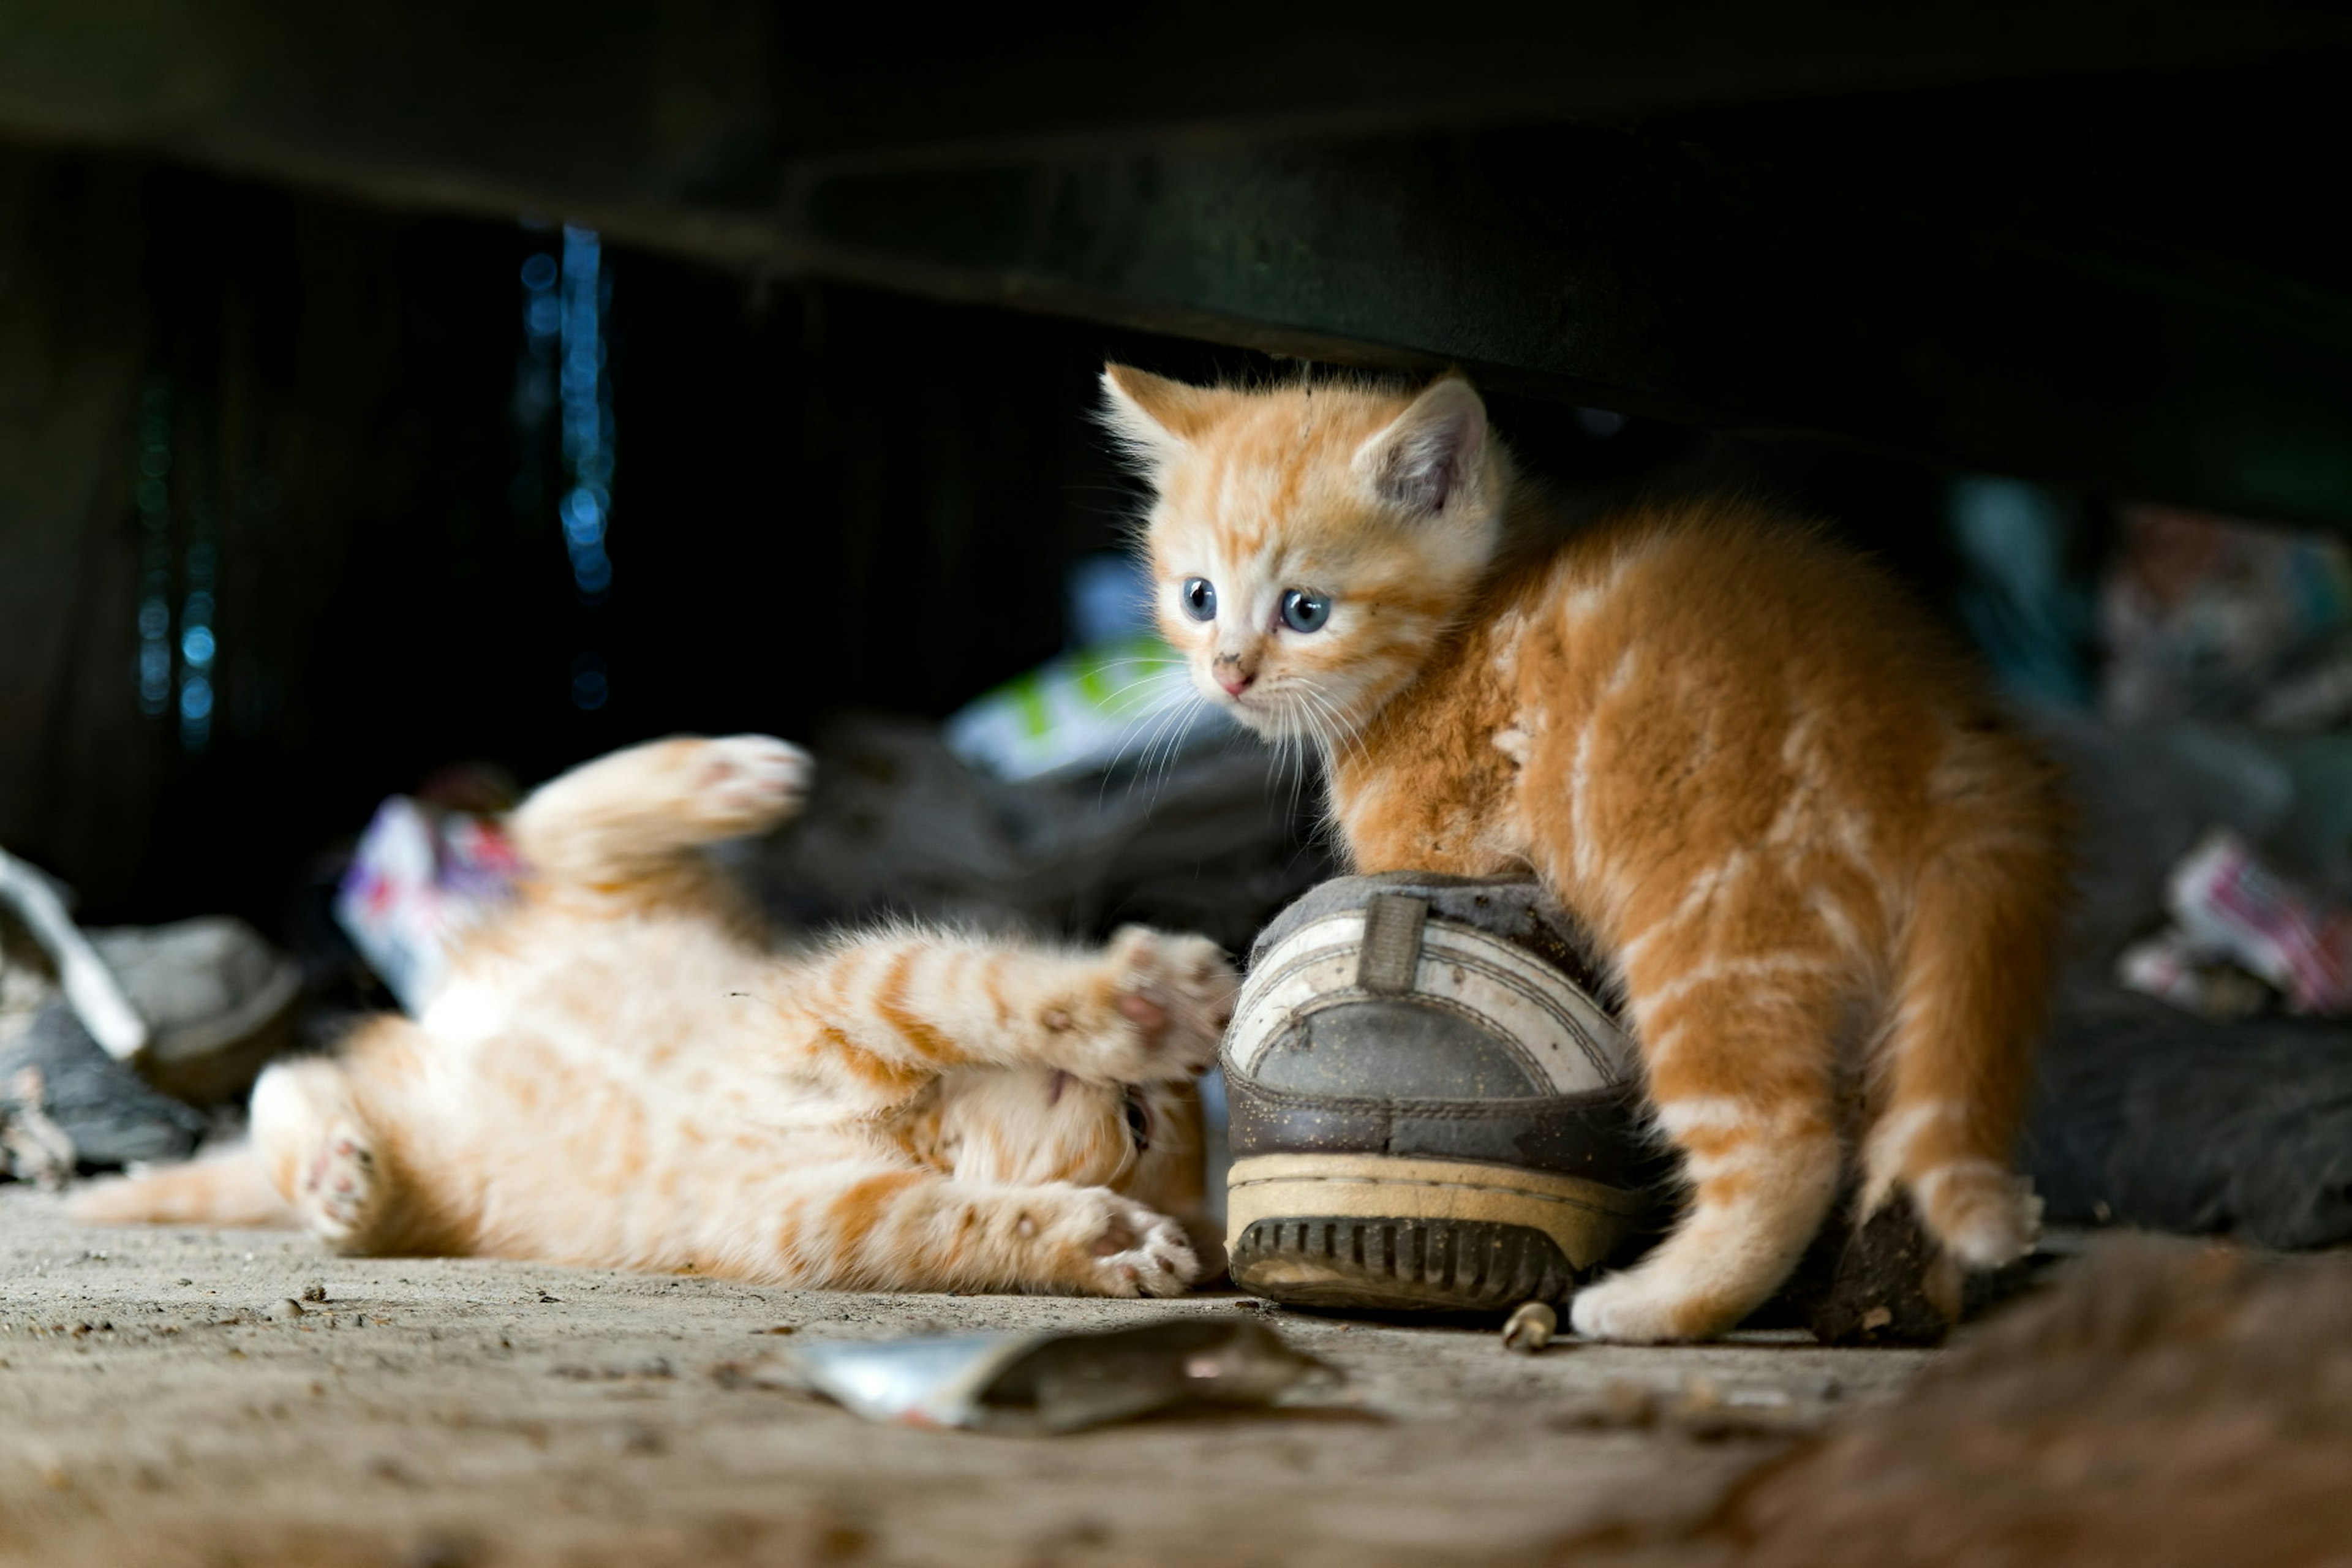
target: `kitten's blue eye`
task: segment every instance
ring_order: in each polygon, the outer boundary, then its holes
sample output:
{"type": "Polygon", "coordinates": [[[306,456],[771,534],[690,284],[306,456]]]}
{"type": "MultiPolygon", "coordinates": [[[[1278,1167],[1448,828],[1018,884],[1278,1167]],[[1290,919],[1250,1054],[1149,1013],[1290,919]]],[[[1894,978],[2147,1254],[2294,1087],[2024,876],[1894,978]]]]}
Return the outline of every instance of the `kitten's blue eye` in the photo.
{"type": "Polygon", "coordinates": [[[1207,579],[1196,576],[1187,580],[1182,586],[1181,595],[1187,612],[1196,620],[1204,622],[1213,620],[1216,614],[1216,591],[1207,579]]]}
{"type": "Polygon", "coordinates": [[[1293,588],[1285,592],[1281,603],[1281,619],[1286,626],[1299,633],[1312,633],[1320,630],[1328,621],[1330,611],[1330,602],[1327,597],[1293,588]]]}

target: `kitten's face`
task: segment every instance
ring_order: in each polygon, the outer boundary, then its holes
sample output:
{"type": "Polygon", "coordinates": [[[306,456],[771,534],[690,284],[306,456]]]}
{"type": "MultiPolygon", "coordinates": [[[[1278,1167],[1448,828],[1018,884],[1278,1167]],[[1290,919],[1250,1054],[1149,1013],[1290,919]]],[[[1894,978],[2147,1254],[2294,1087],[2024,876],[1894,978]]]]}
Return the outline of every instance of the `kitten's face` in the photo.
{"type": "Polygon", "coordinates": [[[1184,655],[1197,692],[1263,735],[1336,742],[1362,724],[1418,670],[1434,639],[1453,619],[1494,552],[1501,480],[1477,396],[1459,379],[1443,380],[1416,398],[1335,384],[1246,392],[1194,388],[1114,365],[1104,375],[1108,423],[1146,468],[1159,492],[1147,533],[1159,621],[1165,637],[1184,655]]]}

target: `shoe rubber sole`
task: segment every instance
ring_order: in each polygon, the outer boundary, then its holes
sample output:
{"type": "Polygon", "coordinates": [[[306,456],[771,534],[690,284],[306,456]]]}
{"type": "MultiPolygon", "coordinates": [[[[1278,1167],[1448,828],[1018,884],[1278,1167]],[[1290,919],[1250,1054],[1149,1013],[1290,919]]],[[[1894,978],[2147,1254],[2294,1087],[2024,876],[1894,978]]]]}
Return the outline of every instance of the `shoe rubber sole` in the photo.
{"type": "Polygon", "coordinates": [[[1276,1301],[1311,1307],[1420,1310],[1506,1310],[1528,1300],[1563,1300],[1641,1228],[1649,1207],[1646,1196],[1580,1179],[1493,1164],[1367,1154],[1271,1154],[1235,1161],[1229,1182],[1228,1227],[1231,1272],[1238,1288],[1276,1301]]]}

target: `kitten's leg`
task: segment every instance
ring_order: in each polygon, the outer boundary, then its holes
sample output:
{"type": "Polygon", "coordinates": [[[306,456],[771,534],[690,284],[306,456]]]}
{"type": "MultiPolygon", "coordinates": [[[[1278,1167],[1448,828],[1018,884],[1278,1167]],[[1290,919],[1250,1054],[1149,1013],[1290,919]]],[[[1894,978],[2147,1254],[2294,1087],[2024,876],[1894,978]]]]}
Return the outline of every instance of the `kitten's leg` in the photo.
{"type": "Polygon", "coordinates": [[[844,1080],[864,1085],[877,1061],[894,1072],[928,1074],[963,1066],[1044,1066],[1093,1081],[1134,1083],[1190,1079],[1207,1067],[1229,1016],[1236,984],[1233,969],[1208,940],[1129,927],[1097,954],[1080,955],[945,932],[892,932],[845,942],[811,968],[789,973],[781,1003],[811,1019],[816,1053],[842,1064],[844,1080]]]}
{"type": "MultiPolygon", "coordinates": [[[[1846,966],[1826,939],[1818,947],[1727,948],[1717,931],[1703,924],[1682,939],[1643,944],[1623,963],[1629,1002],[1642,1046],[1658,1125],[1684,1156],[1690,1204],[1673,1234],[1638,1265],[1580,1291],[1570,1309],[1575,1329],[1591,1337],[1644,1342],[1708,1337],[1732,1328],[1781,1284],[1818,1231],[1835,1195],[1843,1163],[1832,1083],[1833,1048],[1848,985],[1846,966]]],[[[1788,921],[1776,930],[1802,932],[1802,921],[1788,921]]]]}
{"type": "Polygon", "coordinates": [[[251,1139],[272,1184],[311,1232],[335,1250],[359,1255],[374,1251],[399,1227],[394,1211],[398,1204],[382,1140],[359,1110],[352,1082],[335,1060],[315,1058],[278,1063],[263,1072],[251,1100],[251,1139]]]}
{"type": "Polygon", "coordinates": [[[509,830],[521,857],[542,877],[591,883],[636,875],[671,864],[697,846],[767,830],[794,813],[803,798],[811,764],[804,752],[773,737],[747,735],[722,739],[677,738],[628,748],[582,764],[536,790],[509,819],[509,830]]]}
{"type": "Polygon", "coordinates": [[[1986,845],[1950,847],[1934,857],[1919,877],[1884,1065],[1886,1101],[1864,1150],[1865,1212],[1885,1201],[1898,1181],[1909,1190],[1921,1219],[1958,1266],[1985,1270],[2009,1263],[2031,1248],[2038,1227],[2040,1204],[2011,1163],[2011,1146],[2030,1081],[2032,1047],[2043,1021],[2064,879],[2050,834],[2013,830],[1986,845]]]}
{"type": "Polygon", "coordinates": [[[352,1034],[335,1058],[306,1058],[275,1063],[257,1080],[250,1103],[251,1142],[265,1175],[308,1228],[331,1247],[349,1254],[461,1253],[473,1231],[465,1198],[436,1177],[447,1167],[415,1127],[415,1091],[436,1043],[427,1032],[404,1017],[378,1017],[352,1034]]]}
{"type": "Polygon", "coordinates": [[[757,1242],[730,1246],[730,1268],[804,1286],[903,1290],[1006,1289],[1117,1296],[1178,1295],[1199,1275],[1198,1263],[1178,1223],[1108,1189],[1055,1184],[1024,1187],[962,1183],[930,1171],[859,1163],[796,1173],[784,1185],[761,1194],[764,1214],[748,1228],[757,1242]]]}

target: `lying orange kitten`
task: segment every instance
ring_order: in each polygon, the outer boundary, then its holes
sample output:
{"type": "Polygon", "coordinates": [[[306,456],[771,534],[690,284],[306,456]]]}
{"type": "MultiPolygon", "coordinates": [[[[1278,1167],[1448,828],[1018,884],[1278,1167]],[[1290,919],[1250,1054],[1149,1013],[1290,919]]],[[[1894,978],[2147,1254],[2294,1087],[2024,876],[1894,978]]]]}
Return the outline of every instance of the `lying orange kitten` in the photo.
{"type": "Polygon", "coordinates": [[[1130,928],[1093,955],[912,927],[841,938],[813,955],[777,958],[698,848],[773,826],[798,805],[808,764],[795,747],[758,736],[655,742],[593,761],[537,790],[509,824],[530,874],[511,909],[467,937],[419,1021],[385,1017],[362,1028],[338,1055],[274,1065],[255,1087],[249,1150],[92,1189],[75,1206],[85,1219],[247,1222],[292,1215],[343,1252],[468,1254],[837,1288],[1175,1294],[1201,1271],[1184,1231],[1167,1211],[1200,1199],[1199,1107],[1189,1082],[1211,1059],[1232,1004],[1234,973],[1210,942],[1130,928]]]}
{"type": "Polygon", "coordinates": [[[1483,403],[1465,380],[1447,376],[1414,396],[1364,385],[1299,383],[1255,390],[1195,388],[1114,365],[1104,374],[1108,420],[1157,484],[1148,538],[1161,623],[1203,695],[1261,733],[1312,738],[1325,750],[1333,812],[1360,872],[1413,868],[1480,877],[1531,868],[1613,955],[1662,1132],[1682,1152],[1691,1202],[1675,1232],[1637,1266],[1583,1289],[1570,1309],[1580,1333],[1636,1342],[1704,1337],[1731,1328],[1780,1285],[1823,1221],[1841,1183],[1845,1139],[1858,1141],[1865,1214],[1903,1187],[1953,1264],[1993,1268],[2029,1246],[2038,1210],[2008,1159],[2048,979],[2063,881],[2058,808],[2042,765],[1996,722],[1971,671],[1880,574],[1805,532],[1737,503],[1651,509],[1565,539],[1489,432],[1483,403]],[[1857,1127],[1839,1109],[1849,1086],[1864,1100],[1857,1127]]]}

